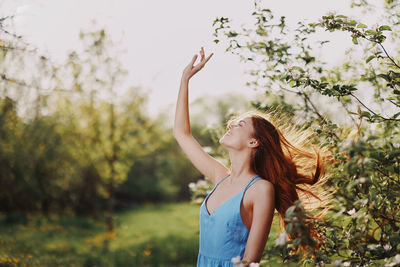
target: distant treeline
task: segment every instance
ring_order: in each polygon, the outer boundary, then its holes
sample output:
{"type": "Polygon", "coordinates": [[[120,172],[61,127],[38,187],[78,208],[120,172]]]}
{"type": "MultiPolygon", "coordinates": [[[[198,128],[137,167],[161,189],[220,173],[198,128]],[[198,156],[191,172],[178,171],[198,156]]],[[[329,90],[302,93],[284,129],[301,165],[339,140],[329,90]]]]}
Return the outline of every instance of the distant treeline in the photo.
{"type": "MultiPolygon", "coordinates": [[[[57,211],[84,214],[90,214],[105,208],[108,199],[107,186],[114,184],[113,200],[115,207],[120,208],[150,202],[190,200],[188,183],[201,177],[180,150],[169,129],[157,126],[156,122],[148,118],[136,127],[141,128],[142,133],[131,132],[127,135],[124,143],[126,152],[119,155],[118,162],[130,162],[127,166],[126,178],[121,175],[121,181],[110,182],[111,178],[104,175],[107,171],[101,164],[107,165],[99,154],[107,154],[98,147],[107,146],[107,143],[92,144],[88,133],[83,133],[74,125],[68,124],[56,115],[39,117],[25,123],[16,113],[15,102],[9,98],[1,98],[0,103],[0,210],[4,212],[17,211],[39,211],[44,213],[57,211]],[[138,142],[139,133],[148,136],[138,142]]],[[[102,109],[92,110],[100,115],[102,109]]],[[[89,127],[83,127],[86,131],[95,130],[89,127]]]]}

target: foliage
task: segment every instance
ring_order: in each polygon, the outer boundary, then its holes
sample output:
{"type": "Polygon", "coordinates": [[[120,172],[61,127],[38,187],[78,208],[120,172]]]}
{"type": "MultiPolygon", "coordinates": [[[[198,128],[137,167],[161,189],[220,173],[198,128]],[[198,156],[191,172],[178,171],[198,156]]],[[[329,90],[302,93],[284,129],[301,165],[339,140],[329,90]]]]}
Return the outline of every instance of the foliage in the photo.
{"type": "MultiPolygon", "coordinates": [[[[333,207],[327,215],[325,221],[315,221],[316,228],[326,237],[322,248],[318,251],[309,251],[304,254],[293,253],[301,242],[315,242],[305,235],[268,250],[268,261],[276,261],[310,263],[322,266],[326,263],[332,263],[336,266],[394,265],[400,249],[400,219],[399,215],[400,187],[399,137],[400,77],[399,54],[391,55],[382,43],[392,40],[388,46],[397,47],[400,33],[398,16],[390,16],[395,8],[399,9],[400,1],[387,1],[383,3],[387,15],[380,20],[381,24],[372,27],[347,16],[330,13],[322,17],[319,22],[305,24],[299,21],[296,29],[292,33],[285,22],[285,17],[275,19],[270,9],[263,8],[259,2],[255,0],[254,26],[240,29],[232,29],[230,18],[216,18],[213,24],[216,43],[222,43],[221,39],[226,40],[227,51],[239,56],[246,64],[252,68],[249,72],[251,80],[247,86],[264,91],[267,98],[273,95],[281,95],[278,99],[289,115],[302,127],[310,127],[319,134],[318,142],[330,149],[335,159],[328,167],[332,174],[331,179],[324,190],[334,192],[332,200],[333,207]],[[323,60],[317,56],[317,47],[309,42],[320,27],[328,32],[339,31],[349,34],[355,46],[364,45],[363,58],[358,60],[352,56],[340,66],[329,68],[323,60]],[[336,107],[333,115],[329,116],[327,106],[317,105],[329,101],[336,107]],[[292,100],[293,104],[288,103],[288,93],[302,100],[292,100]],[[349,125],[346,120],[340,119],[345,117],[354,125],[349,125]],[[387,34],[392,34],[392,39],[388,38],[387,34]]],[[[307,227],[307,222],[302,221],[302,208],[296,209],[292,206],[286,214],[288,221],[296,217],[298,221],[289,224],[282,238],[286,240],[285,233],[295,234],[302,227],[307,227]]],[[[269,110],[272,106],[260,100],[253,105],[261,110],[269,110]]],[[[369,4],[365,1],[361,4],[352,6],[360,8],[369,4]]],[[[321,48],[328,40],[319,41],[321,48]]]]}

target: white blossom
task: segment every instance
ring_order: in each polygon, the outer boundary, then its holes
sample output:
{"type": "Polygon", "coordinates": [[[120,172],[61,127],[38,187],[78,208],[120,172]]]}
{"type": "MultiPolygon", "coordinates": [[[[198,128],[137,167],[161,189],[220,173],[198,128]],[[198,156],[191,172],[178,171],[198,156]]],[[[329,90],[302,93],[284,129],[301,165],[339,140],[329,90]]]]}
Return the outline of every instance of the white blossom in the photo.
{"type": "Polygon", "coordinates": [[[382,247],[387,251],[391,249],[393,247],[389,244],[387,244],[382,247]]]}
{"type": "Polygon", "coordinates": [[[351,215],[355,214],[356,210],[355,212],[355,208],[353,208],[353,209],[348,211],[347,213],[350,215],[351,215]]]}
{"type": "Polygon", "coordinates": [[[341,266],[342,260],[336,260],[333,262],[333,266],[335,267],[337,267],[341,266]]]}
{"type": "Polygon", "coordinates": [[[191,190],[196,190],[196,184],[194,182],[190,182],[192,183],[188,183],[190,184],[188,185],[191,190]]]}
{"type": "Polygon", "coordinates": [[[300,77],[300,72],[296,70],[293,70],[292,73],[292,77],[294,80],[298,80],[300,77]]]}
{"type": "Polygon", "coordinates": [[[259,267],[259,263],[255,263],[254,262],[250,263],[249,267],[259,267]]]}
{"type": "Polygon", "coordinates": [[[232,258],[231,257],[231,262],[235,264],[239,263],[241,259],[240,255],[237,256],[232,258]]]}
{"type": "Polygon", "coordinates": [[[343,266],[350,266],[350,262],[345,262],[344,261],[343,266]]]}
{"type": "Polygon", "coordinates": [[[396,257],[395,255],[394,260],[395,264],[399,264],[400,262],[400,254],[396,254],[396,257]]]}
{"type": "Polygon", "coordinates": [[[321,261],[317,263],[316,266],[317,267],[324,267],[325,265],[323,261],[321,261]]]}
{"type": "Polygon", "coordinates": [[[204,180],[200,180],[197,182],[197,186],[207,186],[207,182],[204,180]]]}
{"type": "Polygon", "coordinates": [[[366,179],[365,177],[361,177],[360,179],[359,177],[359,182],[361,183],[365,183],[366,179]]]}
{"type": "Polygon", "coordinates": [[[400,264],[400,254],[395,254],[397,255],[393,258],[393,262],[385,264],[385,266],[393,266],[399,264],[400,264]]]}
{"type": "Polygon", "coordinates": [[[204,146],[203,149],[206,153],[211,153],[212,152],[212,148],[209,146],[204,146]]]}
{"type": "Polygon", "coordinates": [[[284,232],[280,234],[279,238],[275,240],[275,244],[281,246],[285,245],[287,236],[288,236],[286,232],[284,232]]]}

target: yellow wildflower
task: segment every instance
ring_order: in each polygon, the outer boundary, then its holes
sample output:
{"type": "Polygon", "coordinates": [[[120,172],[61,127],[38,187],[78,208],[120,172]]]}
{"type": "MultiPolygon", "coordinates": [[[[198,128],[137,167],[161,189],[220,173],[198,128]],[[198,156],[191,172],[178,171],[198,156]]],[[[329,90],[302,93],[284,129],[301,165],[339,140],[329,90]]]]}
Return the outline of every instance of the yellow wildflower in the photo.
{"type": "Polygon", "coordinates": [[[149,250],[144,250],[144,252],[143,252],[145,256],[150,256],[151,255],[151,251],[149,250]]]}

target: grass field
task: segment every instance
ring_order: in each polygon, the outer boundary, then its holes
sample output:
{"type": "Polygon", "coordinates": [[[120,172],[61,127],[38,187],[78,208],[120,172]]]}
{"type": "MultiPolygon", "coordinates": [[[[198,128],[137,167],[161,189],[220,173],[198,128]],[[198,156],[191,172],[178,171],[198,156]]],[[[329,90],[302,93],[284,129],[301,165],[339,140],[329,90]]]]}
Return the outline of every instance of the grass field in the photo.
{"type": "MultiPolygon", "coordinates": [[[[186,202],[155,205],[151,204],[117,213],[115,217],[115,235],[111,241],[107,243],[107,233],[104,221],[97,221],[91,218],[51,216],[47,218],[40,216],[29,216],[25,218],[20,216],[7,217],[3,214],[0,218],[0,266],[7,266],[195,266],[197,258],[199,237],[199,205],[186,202]]],[[[277,217],[275,217],[267,245],[273,242],[278,237],[277,217]]]]}

